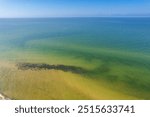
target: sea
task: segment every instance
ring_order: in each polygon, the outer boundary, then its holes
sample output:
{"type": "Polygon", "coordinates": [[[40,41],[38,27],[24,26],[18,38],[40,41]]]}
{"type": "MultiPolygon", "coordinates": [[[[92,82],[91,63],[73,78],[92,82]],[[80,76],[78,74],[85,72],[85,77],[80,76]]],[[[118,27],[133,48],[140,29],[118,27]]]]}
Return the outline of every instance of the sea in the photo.
{"type": "MultiPolygon", "coordinates": [[[[20,63],[30,63],[56,65],[60,65],[73,66],[80,67],[86,69],[90,73],[81,74],[82,76],[93,79],[100,79],[105,82],[114,83],[114,86],[121,83],[124,89],[120,90],[119,86],[114,89],[136,97],[142,99],[150,99],[150,93],[149,95],[150,87],[150,23],[150,17],[80,17],[75,18],[0,18],[0,61],[11,62],[15,64],[20,63]]],[[[0,71],[0,76],[2,79],[2,71],[0,71]]],[[[113,89],[113,85],[109,87],[113,89]]]]}

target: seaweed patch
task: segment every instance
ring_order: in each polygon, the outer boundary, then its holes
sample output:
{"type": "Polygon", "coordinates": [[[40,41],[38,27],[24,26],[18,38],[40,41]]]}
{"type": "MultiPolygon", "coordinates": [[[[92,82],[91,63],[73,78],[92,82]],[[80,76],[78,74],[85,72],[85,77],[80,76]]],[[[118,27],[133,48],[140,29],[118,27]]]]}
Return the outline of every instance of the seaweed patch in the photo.
{"type": "Polygon", "coordinates": [[[40,64],[26,63],[18,63],[17,65],[18,69],[23,70],[60,70],[66,72],[70,72],[74,73],[79,74],[87,73],[88,71],[87,70],[80,67],[73,66],[61,65],[54,65],[44,64],[40,64]]]}

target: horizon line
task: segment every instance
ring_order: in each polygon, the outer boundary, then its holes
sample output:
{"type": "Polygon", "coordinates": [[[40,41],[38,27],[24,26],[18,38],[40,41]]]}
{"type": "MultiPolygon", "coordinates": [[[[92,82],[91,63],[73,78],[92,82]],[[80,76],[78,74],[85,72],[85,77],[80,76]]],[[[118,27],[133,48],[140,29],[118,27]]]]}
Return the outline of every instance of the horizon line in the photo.
{"type": "Polygon", "coordinates": [[[129,18],[127,17],[135,18],[133,17],[137,18],[135,17],[144,18],[150,17],[148,14],[148,16],[144,16],[140,15],[142,16],[57,16],[43,17],[0,17],[0,19],[19,19],[32,18],[106,18],[104,17],[109,18],[116,18],[114,17],[119,18],[127,18],[125,17],[129,18]]]}

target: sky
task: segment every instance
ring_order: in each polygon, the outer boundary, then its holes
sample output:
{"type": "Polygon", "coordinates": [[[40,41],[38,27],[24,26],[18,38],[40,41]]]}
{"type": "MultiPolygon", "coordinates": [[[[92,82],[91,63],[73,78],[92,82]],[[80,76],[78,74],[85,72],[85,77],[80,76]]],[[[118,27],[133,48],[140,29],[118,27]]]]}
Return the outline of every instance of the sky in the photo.
{"type": "Polygon", "coordinates": [[[150,0],[0,0],[0,18],[4,18],[11,17],[9,18],[16,17],[92,17],[111,16],[150,16],[150,0]]]}

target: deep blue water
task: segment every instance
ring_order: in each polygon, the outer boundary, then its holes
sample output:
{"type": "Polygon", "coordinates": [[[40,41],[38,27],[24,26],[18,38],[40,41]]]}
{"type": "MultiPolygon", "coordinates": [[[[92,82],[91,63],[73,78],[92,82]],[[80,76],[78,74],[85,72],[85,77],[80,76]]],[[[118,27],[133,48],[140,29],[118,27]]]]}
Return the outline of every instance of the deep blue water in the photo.
{"type": "Polygon", "coordinates": [[[150,53],[150,18],[44,18],[38,19],[0,19],[0,44],[2,45],[11,46],[15,45],[16,46],[22,46],[27,42],[30,40],[34,40],[43,39],[53,41],[57,40],[58,41],[60,40],[64,42],[76,44],[81,45],[87,45],[93,47],[102,47],[109,48],[122,49],[126,51],[133,51],[140,52],[148,54],[150,53]]]}

